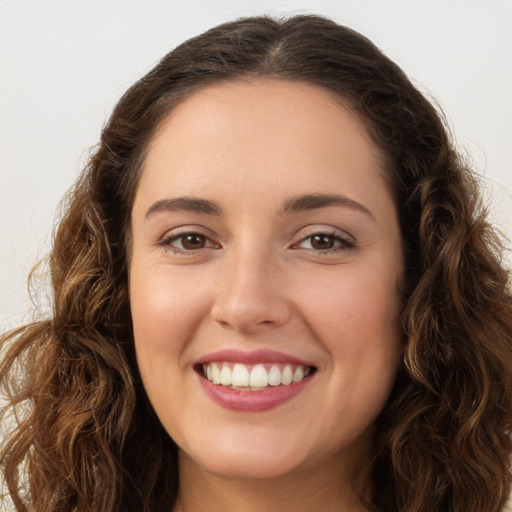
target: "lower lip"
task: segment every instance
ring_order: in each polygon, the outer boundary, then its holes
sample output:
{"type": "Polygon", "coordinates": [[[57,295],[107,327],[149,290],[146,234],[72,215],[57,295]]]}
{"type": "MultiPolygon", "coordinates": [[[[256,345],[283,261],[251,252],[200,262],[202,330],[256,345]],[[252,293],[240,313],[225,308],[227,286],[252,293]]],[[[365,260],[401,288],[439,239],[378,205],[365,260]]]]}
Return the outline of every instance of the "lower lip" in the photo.
{"type": "Polygon", "coordinates": [[[282,385],[274,387],[269,387],[261,391],[248,391],[232,389],[228,387],[214,384],[206,379],[198,375],[201,384],[207,395],[215,402],[224,408],[236,411],[253,412],[260,412],[275,408],[291,399],[303,391],[313,377],[312,375],[301,381],[287,386],[282,385]]]}

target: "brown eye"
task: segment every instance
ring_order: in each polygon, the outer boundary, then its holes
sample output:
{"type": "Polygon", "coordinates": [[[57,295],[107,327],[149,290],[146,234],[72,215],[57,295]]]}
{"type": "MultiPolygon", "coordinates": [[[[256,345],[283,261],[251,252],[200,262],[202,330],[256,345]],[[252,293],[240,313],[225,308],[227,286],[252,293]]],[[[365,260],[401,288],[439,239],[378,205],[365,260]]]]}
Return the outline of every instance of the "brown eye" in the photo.
{"type": "Polygon", "coordinates": [[[190,254],[201,251],[202,249],[219,248],[219,246],[212,241],[208,236],[195,232],[188,232],[179,234],[163,239],[159,244],[175,253],[190,254]]]}
{"type": "Polygon", "coordinates": [[[334,236],[325,234],[319,234],[311,237],[311,247],[316,250],[328,250],[333,248],[335,244],[336,240],[334,236]]]}
{"type": "Polygon", "coordinates": [[[202,235],[193,233],[191,234],[183,235],[178,239],[181,239],[181,244],[184,250],[196,250],[204,248],[206,245],[206,238],[202,235]]]}
{"type": "Polygon", "coordinates": [[[318,255],[323,255],[329,253],[337,253],[355,248],[355,245],[353,241],[347,237],[335,233],[323,232],[317,232],[301,240],[295,247],[312,251],[318,255]]]}

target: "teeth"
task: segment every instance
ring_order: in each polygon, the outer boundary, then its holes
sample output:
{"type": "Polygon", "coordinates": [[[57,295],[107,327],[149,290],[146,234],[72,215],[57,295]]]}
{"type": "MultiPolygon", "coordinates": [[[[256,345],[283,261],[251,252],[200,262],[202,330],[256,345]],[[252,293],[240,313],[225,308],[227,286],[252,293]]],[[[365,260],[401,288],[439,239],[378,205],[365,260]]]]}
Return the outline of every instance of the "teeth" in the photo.
{"type": "Polygon", "coordinates": [[[292,382],[293,377],[293,373],[291,367],[288,365],[286,365],[282,373],[281,381],[283,385],[290,385],[292,382]]]}
{"type": "Polygon", "coordinates": [[[221,380],[220,374],[220,370],[216,364],[212,365],[212,382],[215,384],[220,384],[221,380]]]}
{"type": "Polygon", "coordinates": [[[231,379],[232,375],[231,369],[227,366],[223,366],[220,372],[220,384],[226,386],[231,385],[231,379]]]}
{"type": "Polygon", "coordinates": [[[299,382],[304,379],[304,368],[302,367],[297,367],[294,373],[293,372],[292,382],[297,383],[295,382],[299,382]]]}
{"type": "Polygon", "coordinates": [[[234,365],[232,372],[230,385],[231,384],[234,386],[241,387],[245,387],[249,386],[249,372],[246,366],[238,363],[234,365]]]}
{"type": "Polygon", "coordinates": [[[263,365],[258,363],[251,371],[250,376],[250,387],[264,387],[268,386],[268,374],[263,365]]]}
{"type": "Polygon", "coordinates": [[[281,384],[281,372],[277,366],[273,364],[269,371],[268,378],[269,384],[272,386],[277,386],[281,384]]]}
{"type": "Polygon", "coordinates": [[[268,370],[264,364],[257,364],[253,366],[249,366],[239,363],[216,362],[203,365],[203,375],[211,382],[225,386],[231,386],[235,388],[254,390],[260,390],[270,386],[289,385],[300,382],[312,372],[310,367],[299,366],[293,367],[289,364],[285,365],[272,364],[268,370]]]}

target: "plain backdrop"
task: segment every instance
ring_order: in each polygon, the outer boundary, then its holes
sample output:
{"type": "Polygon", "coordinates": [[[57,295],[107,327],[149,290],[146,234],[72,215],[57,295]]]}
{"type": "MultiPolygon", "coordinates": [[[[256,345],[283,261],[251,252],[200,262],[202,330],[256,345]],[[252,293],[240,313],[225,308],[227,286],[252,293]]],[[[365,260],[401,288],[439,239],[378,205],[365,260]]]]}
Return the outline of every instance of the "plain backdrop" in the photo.
{"type": "MultiPolygon", "coordinates": [[[[72,183],[87,157],[88,151],[98,142],[101,129],[113,106],[127,87],[148,70],[166,53],[182,41],[219,23],[239,17],[256,14],[317,13],[326,15],[365,34],[402,67],[422,91],[437,100],[447,117],[461,151],[470,156],[483,179],[486,195],[491,202],[493,219],[508,236],[512,234],[512,0],[299,0],[295,1],[195,0],[0,0],[0,332],[30,318],[32,306],[28,298],[26,279],[31,267],[48,252],[59,198],[72,183]]],[[[49,307],[42,294],[40,310],[43,314],[49,307]]]]}

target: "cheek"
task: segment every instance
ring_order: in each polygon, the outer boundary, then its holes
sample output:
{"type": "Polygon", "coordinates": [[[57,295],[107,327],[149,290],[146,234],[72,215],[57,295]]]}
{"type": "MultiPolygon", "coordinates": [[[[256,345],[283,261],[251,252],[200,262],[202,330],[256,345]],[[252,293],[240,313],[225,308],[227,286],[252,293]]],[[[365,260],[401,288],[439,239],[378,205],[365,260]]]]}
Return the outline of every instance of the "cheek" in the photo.
{"type": "Polygon", "coordinates": [[[177,275],[167,270],[137,269],[131,273],[130,300],[136,346],[150,345],[155,350],[159,351],[176,350],[192,337],[204,318],[204,311],[208,308],[209,298],[207,291],[204,287],[194,286],[184,271],[177,275]]]}
{"type": "Polygon", "coordinates": [[[397,273],[347,272],[338,280],[333,277],[324,281],[316,281],[315,292],[302,289],[304,315],[317,340],[328,351],[333,379],[328,398],[333,409],[349,407],[355,412],[354,417],[359,417],[373,419],[381,410],[393,385],[403,349],[400,316],[402,306],[398,290],[397,273]]]}
{"type": "Polygon", "coordinates": [[[161,421],[170,431],[181,411],[185,410],[190,399],[187,393],[187,380],[190,376],[186,370],[191,358],[187,356],[188,348],[202,325],[207,297],[203,290],[190,285],[188,280],[175,275],[171,277],[169,271],[150,267],[132,266],[130,277],[130,299],[136,355],[140,374],[148,397],[161,421]]]}
{"type": "Polygon", "coordinates": [[[162,271],[157,269],[132,267],[130,294],[134,338],[137,361],[142,380],[148,396],[154,408],[164,425],[170,424],[169,418],[173,418],[187,405],[186,384],[182,377],[190,378],[190,372],[186,371],[190,358],[187,351],[205,319],[207,296],[199,287],[190,286],[188,280],[175,275],[171,278],[169,271],[162,271]]]}
{"type": "Polygon", "coordinates": [[[348,269],[323,276],[316,275],[314,280],[304,281],[297,294],[301,301],[301,308],[305,317],[309,318],[309,323],[322,333],[323,340],[332,342],[332,349],[352,348],[356,350],[365,350],[365,345],[377,343],[395,345],[395,341],[401,338],[400,315],[402,306],[398,289],[398,272],[373,272],[367,269],[348,269]],[[350,347],[349,340],[360,340],[355,347],[350,347]]]}

